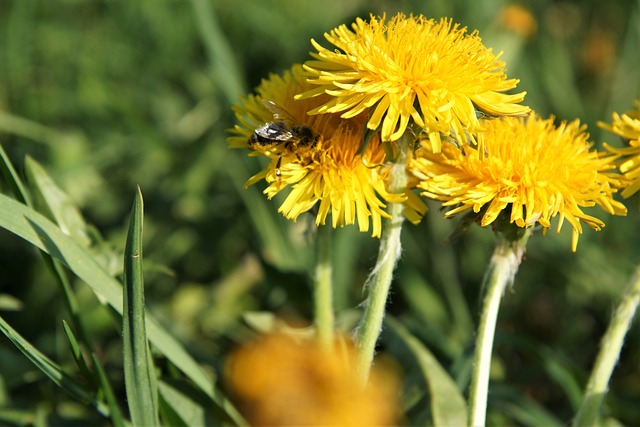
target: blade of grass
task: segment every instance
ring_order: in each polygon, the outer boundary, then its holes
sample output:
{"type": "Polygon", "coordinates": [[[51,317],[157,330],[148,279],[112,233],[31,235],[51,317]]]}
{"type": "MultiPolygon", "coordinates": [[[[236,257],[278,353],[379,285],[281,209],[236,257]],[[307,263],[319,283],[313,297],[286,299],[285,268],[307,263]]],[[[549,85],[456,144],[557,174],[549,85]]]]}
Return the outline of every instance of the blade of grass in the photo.
{"type": "Polygon", "coordinates": [[[168,425],[175,427],[188,427],[189,425],[182,418],[177,412],[170,402],[163,395],[160,391],[159,398],[159,408],[161,416],[164,422],[168,425]]]}
{"type": "Polygon", "coordinates": [[[123,348],[125,385],[128,404],[133,423],[137,426],[158,426],[157,391],[154,374],[154,368],[147,341],[145,325],[144,288],[142,266],[143,205],[142,192],[138,186],[132,208],[124,256],[124,264],[123,331],[123,348]]]}
{"type": "Polygon", "coordinates": [[[31,207],[31,199],[29,194],[3,148],[0,143],[0,159],[2,160],[0,163],[0,170],[16,198],[23,203],[31,207]]]}
{"type": "MultiPolygon", "coordinates": [[[[87,349],[91,349],[91,342],[79,314],[80,310],[74,293],[62,266],[49,255],[45,252],[40,252],[47,266],[54,276],[64,296],[64,301],[74,327],[87,349]]],[[[0,156],[2,160],[0,167],[16,198],[23,203],[30,207],[34,207],[31,194],[27,189],[0,144],[0,156]]],[[[27,172],[32,178],[35,187],[36,193],[40,195],[44,203],[49,204],[47,194],[39,183],[46,183],[55,193],[62,194],[64,199],[68,201],[68,197],[55,185],[53,181],[42,167],[36,162],[32,160],[26,162],[26,168],[27,172]]],[[[86,231],[86,225],[82,219],[82,229],[86,231]]]]}
{"type": "Polygon", "coordinates": [[[111,421],[114,427],[125,427],[126,425],[116,398],[108,378],[102,366],[94,352],[91,355],[93,365],[96,370],[96,374],[98,378],[102,392],[110,410],[111,417],[111,421]]]}
{"type": "Polygon", "coordinates": [[[73,357],[84,377],[94,385],[98,385],[108,406],[111,417],[111,421],[114,427],[125,427],[124,419],[108,378],[102,366],[95,353],[91,352],[91,360],[96,372],[95,375],[91,373],[82,356],[81,350],[73,332],[65,320],[63,320],[63,328],[71,347],[73,357]]]}
{"type": "Polygon", "coordinates": [[[109,416],[109,409],[101,402],[94,397],[91,392],[85,389],[82,385],[77,382],[58,365],[41,352],[24,338],[16,331],[0,316],[0,330],[29,360],[57,385],[81,401],[90,403],[100,413],[105,416],[109,416]]]}
{"type": "Polygon", "coordinates": [[[50,175],[46,172],[45,168],[32,158],[27,156],[25,160],[25,172],[34,203],[34,208],[48,217],[58,225],[62,231],[74,238],[81,246],[88,247],[91,243],[86,223],[78,207],[74,204],[69,196],[58,186],[50,175]]]}
{"type": "MultiPolygon", "coordinates": [[[[25,172],[29,185],[32,204],[30,206],[47,216],[59,226],[61,230],[72,237],[83,247],[88,247],[90,243],[86,223],[79,210],[71,201],[65,192],[57,186],[55,182],[41,165],[28,156],[25,161],[25,172]]],[[[74,329],[78,334],[81,343],[86,346],[87,351],[91,350],[92,345],[80,316],[80,308],[64,268],[55,259],[41,251],[43,259],[55,278],[64,297],[64,301],[74,329]]],[[[17,180],[15,184],[21,184],[17,176],[12,176],[17,180]]]]}
{"type": "Polygon", "coordinates": [[[168,379],[162,379],[158,382],[159,402],[159,407],[162,418],[166,425],[179,427],[183,426],[196,427],[205,427],[213,425],[219,425],[219,414],[217,409],[208,403],[208,399],[201,391],[196,389],[193,385],[185,381],[168,379]]]}
{"type": "Polygon", "coordinates": [[[431,410],[434,426],[467,426],[467,410],[465,400],[455,382],[428,349],[417,339],[398,321],[387,314],[385,321],[388,333],[390,333],[408,348],[416,362],[430,391],[431,403],[431,410]]]}
{"type": "Polygon", "coordinates": [[[163,380],[158,383],[159,399],[161,403],[161,412],[167,424],[181,426],[181,425],[194,427],[211,425],[215,419],[215,414],[210,406],[206,402],[202,393],[194,389],[191,385],[184,382],[171,380],[167,381],[163,380]]]}
{"type": "MultiPolygon", "coordinates": [[[[86,282],[99,298],[114,308],[118,313],[122,314],[123,300],[123,292],[121,284],[96,262],[91,253],[77,244],[72,238],[66,235],[48,219],[26,206],[0,193],[0,227],[20,237],[59,260],[81,279],[86,282]]],[[[224,395],[217,390],[209,377],[200,366],[189,354],[182,345],[151,316],[146,315],[146,327],[149,340],[158,350],[210,397],[215,404],[226,414],[231,422],[238,425],[246,425],[246,422],[224,395]]]]}
{"type": "Polygon", "coordinates": [[[94,376],[91,372],[84,359],[82,355],[82,351],[78,342],[72,330],[69,326],[67,322],[63,319],[63,329],[66,336],[69,342],[72,354],[77,366],[84,377],[94,385],[96,384],[94,376]]]}

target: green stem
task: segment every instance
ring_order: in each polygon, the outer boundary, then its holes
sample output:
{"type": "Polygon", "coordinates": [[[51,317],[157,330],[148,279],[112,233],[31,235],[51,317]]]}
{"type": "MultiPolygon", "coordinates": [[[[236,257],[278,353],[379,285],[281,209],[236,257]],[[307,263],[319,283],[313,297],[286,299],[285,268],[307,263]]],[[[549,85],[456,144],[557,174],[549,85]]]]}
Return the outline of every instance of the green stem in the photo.
{"type": "Polygon", "coordinates": [[[317,230],[317,257],[315,269],[314,294],[315,314],[315,323],[317,336],[321,344],[325,348],[330,348],[334,340],[334,319],[332,277],[331,246],[331,237],[332,231],[330,225],[320,225],[317,230]]]}
{"type": "Polygon", "coordinates": [[[498,313],[501,299],[507,286],[513,283],[525,250],[526,242],[531,233],[530,229],[526,229],[524,235],[517,240],[510,240],[497,232],[498,240],[484,280],[484,287],[486,292],[482,305],[482,310],[477,334],[469,402],[470,408],[469,426],[485,426],[489,379],[493,345],[498,313]]]}
{"type": "Polygon", "coordinates": [[[625,336],[640,302],[640,266],[635,272],[630,284],[617,307],[609,326],[602,339],[601,346],[585,390],[584,396],[573,423],[573,427],[590,426],[595,424],[599,409],[606,393],[609,381],[614,368],[618,360],[625,336]]]}
{"type": "MultiPolygon", "coordinates": [[[[365,285],[368,295],[364,305],[364,313],[357,330],[356,337],[358,353],[356,360],[356,374],[363,384],[367,382],[374,355],[376,343],[381,330],[388,295],[394,270],[398,259],[401,253],[401,230],[404,219],[403,213],[404,205],[400,203],[390,203],[388,210],[390,217],[384,222],[381,236],[377,262],[365,285]]],[[[389,173],[389,191],[393,193],[404,193],[407,184],[406,163],[406,152],[411,142],[406,135],[397,142],[398,152],[389,173]]]]}

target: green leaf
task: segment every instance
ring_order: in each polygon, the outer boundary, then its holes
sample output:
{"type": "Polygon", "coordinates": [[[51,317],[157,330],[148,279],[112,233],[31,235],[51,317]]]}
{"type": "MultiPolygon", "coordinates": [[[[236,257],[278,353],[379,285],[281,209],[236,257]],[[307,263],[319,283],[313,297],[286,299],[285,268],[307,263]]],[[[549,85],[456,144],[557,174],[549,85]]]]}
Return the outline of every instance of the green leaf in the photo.
{"type": "Polygon", "coordinates": [[[16,171],[2,146],[0,144],[0,170],[8,183],[16,198],[27,205],[31,206],[31,199],[29,194],[16,171]]]}
{"type": "MultiPolygon", "coordinates": [[[[49,220],[32,209],[0,193],[0,226],[25,240],[59,260],[80,278],[88,284],[98,297],[115,309],[118,313],[122,313],[123,303],[123,290],[121,284],[111,276],[99,265],[88,251],[63,232],[49,220]]],[[[157,349],[211,398],[233,423],[240,425],[247,424],[229,401],[216,388],[205,372],[174,337],[158,324],[152,316],[146,315],[146,329],[149,340],[157,349]]]]}
{"type": "Polygon", "coordinates": [[[85,378],[88,380],[93,382],[94,378],[84,360],[80,346],[73,332],[65,320],[63,320],[63,328],[65,335],[66,335],[70,345],[72,354],[76,364],[85,378]]]}
{"type": "Polygon", "coordinates": [[[387,315],[384,322],[388,327],[387,332],[404,344],[413,356],[430,391],[432,417],[434,426],[467,426],[467,410],[466,403],[455,382],[428,349],[417,339],[398,321],[387,315]]]}
{"type": "Polygon", "coordinates": [[[98,383],[107,403],[114,427],[124,427],[125,423],[117,400],[114,394],[112,387],[106,374],[100,362],[95,353],[91,352],[91,359],[96,372],[95,377],[91,373],[82,356],[80,348],[73,332],[67,323],[63,319],[63,327],[70,344],[73,356],[79,368],[85,377],[91,382],[98,383]]]}
{"type": "Polygon", "coordinates": [[[158,382],[159,399],[161,411],[165,424],[175,426],[203,427],[214,424],[217,417],[213,407],[207,403],[206,396],[191,385],[183,381],[167,380],[162,380],[158,382]]]}
{"type": "MultiPolygon", "coordinates": [[[[77,301],[62,267],[49,255],[43,252],[40,252],[46,264],[54,275],[63,294],[66,306],[71,316],[72,323],[76,329],[85,344],[90,348],[90,343],[79,315],[79,309],[77,301]]],[[[4,175],[18,200],[30,207],[32,207],[31,195],[27,190],[12,165],[1,146],[0,147],[0,156],[2,159],[0,166],[4,175]]],[[[53,186],[59,192],[68,200],[65,194],[55,186],[42,167],[38,165],[35,161],[27,159],[27,166],[31,166],[30,171],[34,180],[43,182],[53,186]]],[[[43,197],[39,188],[35,191],[41,199],[43,197]]],[[[79,225],[86,228],[81,215],[79,225]]],[[[47,212],[52,212],[49,208],[45,206],[47,212]]]]}
{"type": "Polygon", "coordinates": [[[0,316],[0,330],[29,360],[57,385],[68,392],[73,396],[78,399],[85,402],[89,402],[103,415],[108,416],[109,412],[107,407],[93,396],[91,392],[87,390],[70,376],[58,365],[41,352],[26,340],[16,331],[0,316]]]}
{"type": "Polygon", "coordinates": [[[100,385],[102,391],[109,407],[112,421],[114,427],[125,427],[125,422],[122,414],[119,405],[107,376],[102,366],[95,353],[91,353],[92,362],[96,372],[100,385]]]}
{"type": "Polygon", "coordinates": [[[133,424],[137,426],[151,426],[158,425],[157,394],[153,363],[147,341],[145,325],[144,288],[142,266],[143,200],[139,186],[132,207],[124,257],[124,281],[123,336],[124,374],[128,406],[132,417],[133,424]]]}
{"type": "Polygon", "coordinates": [[[78,208],[71,200],[69,196],[61,189],[57,185],[41,165],[30,157],[27,157],[25,161],[25,170],[33,195],[37,210],[43,213],[59,225],[61,230],[75,239],[82,247],[89,247],[91,241],[87,229],[87,225],[78,208]]]}

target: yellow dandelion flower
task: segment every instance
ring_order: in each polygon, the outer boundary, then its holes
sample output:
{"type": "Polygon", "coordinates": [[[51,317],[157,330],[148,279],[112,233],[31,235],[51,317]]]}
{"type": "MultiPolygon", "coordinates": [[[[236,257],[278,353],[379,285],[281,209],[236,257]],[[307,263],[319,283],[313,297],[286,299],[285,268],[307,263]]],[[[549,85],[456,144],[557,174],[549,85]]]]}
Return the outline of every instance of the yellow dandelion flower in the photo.
{"type": "MultiPolygon", "coordinates": [[[[354,130],[352,125],[346,124],[337,129],[312,164],[308,166],[305,174],[297,176],[298,166],[292,163],[292,171],[283,167],[283,179],[287,178],[288,182],[292,185],[292,189],[279,210],[288,218],[294,219],[300,214],[319,202],[316,222],[323,225],[327,216],[330,211],[333,226],[353,224],[357,218],[361,232],[366,232],[369,228],[369,217],[373,225],[372,236],[380,237],[382,217],[387,218],[386,205],[383,200],[391,202],[401,202],[405,200],[404,195],[390,194],[385,187],[387,171],[382,165],[385,160],[384,150],[380,146],[379,142],[371,141],[363,155],[357,154],[358,147],[353,141],[359,141],[360,128],[354,130]]],[[[279,183],[273,182],[265,191],[270,198],[280,191],[279,183]]]]}
{"type": "Polygon", "coordinates": [[[481,215],[480,224],[486,226],[494,222],[503,210],[510,211],[510,222],[520,227],[528,227],[537,223],[547,230],[553,217],[558,216],[558,233],[565,218],[573,228],[572,250],[576,250],[578,237],[582,232],[581,222],[598,231],[605,225],[601,220],[583,212],[583,208],[598,205],[611,214],[626,215],[626,208],[612,196],[620,184],[616,174],[612,173],[614,157],[592,149],[585,128],[577,121],[554,126],[553,117],[544,120],[535,115],[528,118],[503,118],[488,122],[486,126],[485,142],[486,156],[480,159],[469,146],[461,150],[448,144],[444,146],[442,153],[434,154],[422,148],[417,159],[412,162],[412,170],[420,180],[419,187],[425,196],[442,201],[444,206],[456,206],[445,214],[449,217],[471,209],[481,215]]]}
{"type": "Polygon", "coordinates": [[[263,336],[260,340],[242,347],[233,354],[226,365],[227,382],[239,402],[241,410],[252,425],[291,426],[311,425],[326,426],[356,426],[395,425],[398,420],[398,381],[389,370],[374,370],[368,387],[363,390],[349,363],[355,357],[353,346],[336,347],[336,352],[326,351],[316,341],[306,340],[296,342],[290,337],[279,334],[263,336]]]}
{"type": "Polygon", "coordinates": [[[411,119],[427,134],[435,152],[440,150],[441,136],[475,142],[482,126],[478,116],[522,115],[529,113],[529,108],[517,104],[524,99],[525,92],[510,95],[502,93],[516,87],[518,80],[505,78],[505,64],[492,51],[483,45],[477,31],[471,33],[446,18],[438,22],[421,16],[408,16],[399,14],[387,22],[384,16],[380,18],[373,17],[367,22],[359,18],[352,26],[353,32],[343,24],[324,36],[335,48],[327,49],[315,41],[311,41],[318,53],[311,53],[315,59],[305,63],[310,81],[315,87],[300,94],[299,99],[330,95],[330,99],[312,110],[309,114],[340,113],[343,118],[354,117],[364,113],[369,114],[367,128],[374,130],[379,128],[383,141],[396,141],[404,134],[411,119]]]}
{"type": "MultiPolygon", "coordinates": [[[[296,220],[299,215],[317,206],[316,224],[324,224],[330,212],[332,227],[358,223],[360,231],[368,232],[372,223],[372,236],[380,237],[382,218],[390,217],[385,210],[387,202],[402,202],[408,199],[405,195],[390,193],[385,186],[387,173],[385,152],[377,135],[369,142],[363,152],[359,153],[366,119],[364,114],[345,121],[337,115],[310,116],[305,113],[318,106],[328,96],[296,101],[294,95],[310,88],[303,75],[301,65],[296,65],[282,76],[273,75],[262,82],[255,95],[249,96],[235,110],[239,123],[235,128],[229,142],[232,147],[248,147],[248,140],[254,132],[266,123],[274,121],[273,112],[262,102],[267,99],[287,113],[296,124],[287,126],[303,127],[317,135],[311,143],[290,143],[286,141],[255,147],[255,155],[262,154],[271,158],[270,164],[247,182],[247,186],[264,179],[269,183],[264,192],[270,199],[285,189],[290,191],[278,210],[288,219],[296,220]]],[[[413,214],[412,219],[419,217],[415,203],[406,204],[413,214]]],[[[277,133],[283,129],[266,129],[277,133]]]]}
{"type": "Polygon", "coordinates": [[[610,151],[623,157],[619,167],[620,171],[622,172],[626,180],[625,187],[621,194],[626,199],[640,190],[640,100],[636,102],[636,109],[628,112],[621,116],[614,112],[612,124],[598,123],[603,128],[614,133],[627,140],[629,146],[624,148],[616,148],[606,145],[606,148],[610,151]]]}

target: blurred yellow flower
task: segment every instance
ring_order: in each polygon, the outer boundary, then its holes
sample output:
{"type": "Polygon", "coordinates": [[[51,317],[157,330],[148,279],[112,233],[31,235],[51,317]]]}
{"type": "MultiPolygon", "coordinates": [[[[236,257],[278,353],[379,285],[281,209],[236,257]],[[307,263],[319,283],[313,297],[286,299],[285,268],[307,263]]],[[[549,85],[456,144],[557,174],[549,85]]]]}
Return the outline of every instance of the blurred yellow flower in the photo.
{"type": "Polygon", "coordinates": [[[628,147],[622,148],[615,148],[608,145],[605,145],[608,150],[623,157],[619,167],[627,181],[624,189],[621,194],[626,199],[640,190],[640,99],[636,103],[636,109],[621,115],[613,112],[613,120],[611,124],[599,122],[601,127],[620,136],[628,141],[628,147]]]}
{"type": "Polygon", "coordinates": [[[391,19],[371,17],[369,22],[359,19],[352,25],[353,31],[342,25],[325,34],[325,38],[335,47],[328,49],[311,40],[317,52],[311,54],[316,59],[304,63],[310,80],[315,87],[304,91],[296,98],[301,99],[330,95],[330,99],[320,103],[309,114],[340,113],[344,119],[368,113],[367,128],[374,130],[379,128],[383,141],[396,141],[404,134],[411,120],[427,134],[434,152],[439,152],[442,135],[463,142],[476,142],[482,127],[479,116],[523,115],[529,113],[529,108],[517,104],[524,99],[525,92],[510,95],[502,93],[516,87],[518,80],[505,78],[505,64],[483,44],[476,30],[469,35],[465,29],[445,18],[438,22],[421,16],[408,16],[400,14],[391,19]]]}
{"type": "Polygon", "coordinates": [[[573,228],[572,250],[576,250],[578,237],[582,230],[581,222],[598,231],[605,225],[600,219],[583,213],[583,208],[598,205],[610,214],[626,215],[626,207],[612,198],[620,184],[618,176],[610,171],[614,168],[614,156],[592,150],[585,129],[578,120],[554,126],[553,117],[544,120],[534,114],[527,119],[519,118],[506,118],[489,121],[486,126],[485,143],[486,157],[481,158],[467,145],[461,150],[447,143],[437,155],[422,148],[411,165],[413,171],[420,180],[418,186],[427,197],[442,201],[444,206],[456,206],[445,214],[449,217],[470,209],[479,214],[481,227],[493,223],[503,210],[510,211],[509,222],[521,227],[528,227],[537,223],[547,230],[553,217],[558,216],[558,233],[565,218],[573,228]]]}
{"type": "Polygon", "coordinates": [[[350,362],[354,356],[354,349],[343,341],[336,345],[335,351],[329,351],[313,340],[294,341],[291,337],[279,334],[271,334],[242,347],[231,356],[226,365],[227,383],[239,402],[241,411],[252,425],[289,426],[313,425],[320,426],[373,426],[392,425],[398,422],[399,409],[398,404],[399,391],[397,378],[390,372],[373,369],[368,387],[363,389],[350,366],[350,362]]]}
{"type": "Polygon", "coordinates": [[[499,21],[502,26],[523,38],[530,38],[537,32],[537,23],[535,18],[527,7],[521,4],[509,4],[502,9],[499,16],[499,21]]]}
{"type": "MultiPolygon", "coordinates": [[[[346,120],[334,114],[311,116],[306,113],[328,99],[327,95],[299,101],[294,100],[294,95],[310,88],[303,75],[301,66],[297,65],[281,76],[272,75],[261,83],[257,90],[258,95],[251,95],[234,108],[239,124],[232,130],[233,136],[228,139],[231,147],[249,147],[249,140],[256,130],[268,123],[280,120],[283,115],[291,115],[287,127],[302,126],[318,135],[310,144],[280,142],[276,144],[253,143],[254,155],[262,154],[271,158],[270,164],[246,183],[250,185],[264,179],[270,184],[264,191],[270,199],[286,188],[290,191],[278,210],[287,218],[295,221],[300,214],[309,211],[317,205],[316,224],[324,224],[330,212],[333,227],[358,223],[360,231],[368,232],[372,223],[372,236],[380,237],[382,218],[390,217],[385,210],[387,202],[402,202],[409,200],[415,203],[407,203],[410,219],[417,219],[426,208],[404,194],[393,194],[386,190],[385,182],[388,172],[385,164],[386,155],[378,136],[374,136],[364,150],[360,152],[366,118],[365,114],[346,120]],[[263,100],[270,101],[284,111],[277,120],[263,100]]],[[[284,125],[265,130],[273,133],[284,132],[284,125]]]]}

